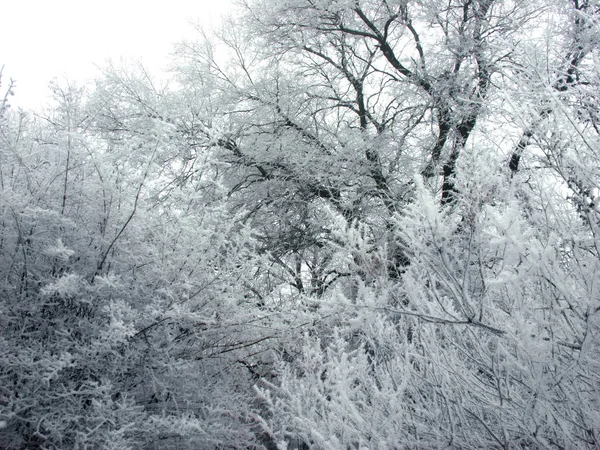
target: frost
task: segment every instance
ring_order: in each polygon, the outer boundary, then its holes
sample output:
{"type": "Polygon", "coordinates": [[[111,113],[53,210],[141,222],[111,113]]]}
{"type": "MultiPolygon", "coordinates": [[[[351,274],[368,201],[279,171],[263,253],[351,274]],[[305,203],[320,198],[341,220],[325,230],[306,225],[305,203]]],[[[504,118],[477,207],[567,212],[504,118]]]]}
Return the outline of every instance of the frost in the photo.
{"type": "Polygon", "coordinates": [[[94,279],[94,284],[100,289],[115,289],[121,286],[120,282],[120,278],[116,275],[112,273],[110,273],[104,276],[96,276],[94,279]]]}
{"type": "Polygon", "coordinates": [[[62,241],[62,239],[58,238],[55,245],[47,247],[44,251],[44,254],[62,261],[65,262],[76,252],[71,249],[66,247],[62,241]]]}
{"type": "Polygon", "coordinates": [[[53,295],[57,295],[62,298],[74,297],[81,293],[85,285],[85,281],[80,275],[74,274],[68,274],[59,278],[53,283],[43,287],[41,291],[43,295],[49,296],[53,295]]]}

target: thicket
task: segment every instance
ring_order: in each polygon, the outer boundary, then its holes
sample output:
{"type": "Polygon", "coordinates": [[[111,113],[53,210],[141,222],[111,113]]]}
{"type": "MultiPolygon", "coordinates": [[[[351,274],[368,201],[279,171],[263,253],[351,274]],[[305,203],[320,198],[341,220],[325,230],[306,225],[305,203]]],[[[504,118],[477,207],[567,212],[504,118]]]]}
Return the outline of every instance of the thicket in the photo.
{"type": "Polygon", "coordinates": [[[249,448],[261,449],[600,448],[600,61],[600,6],[593,0],[552,1],[490,0],[251,0],[215,33],[177,46],[168,82],[157,81],[141,67],[109,67],[93,86],[54,83],[49,107],[37,113],[11,109],[12,84],[2,79],[5,94],[0,109],[0,447],[9,449],[124,448],[152,449],[249,448]]]}

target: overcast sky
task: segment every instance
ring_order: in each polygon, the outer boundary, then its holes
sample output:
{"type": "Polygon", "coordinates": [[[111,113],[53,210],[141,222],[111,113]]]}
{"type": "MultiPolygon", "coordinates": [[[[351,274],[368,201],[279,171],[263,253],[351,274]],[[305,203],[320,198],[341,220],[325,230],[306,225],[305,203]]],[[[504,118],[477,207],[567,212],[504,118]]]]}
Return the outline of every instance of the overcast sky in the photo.
{"type": "Polygon", "coordinates": [[[11,0],[3,2],[1,9],[2,21],[0,28],[0,66],[4,65],[4,76],[14,78],[18,84],[12,104],[33,109],[43,104],[47,94],[47,84],[55,77],[82,81],[93,77],[97,70],[95,66],[103,66],[109,58],[116,62],[121,58],[141,59],[153,72],[165,65],[173,43],[183,38],[191,38],[194,34],[189,21],[197,21],[204,25],[216,24],[221,13],[227,10],[230,0],[170,0],[166,1],[138,0],[104,0],[100,1],[78,0],[11,0]]]}

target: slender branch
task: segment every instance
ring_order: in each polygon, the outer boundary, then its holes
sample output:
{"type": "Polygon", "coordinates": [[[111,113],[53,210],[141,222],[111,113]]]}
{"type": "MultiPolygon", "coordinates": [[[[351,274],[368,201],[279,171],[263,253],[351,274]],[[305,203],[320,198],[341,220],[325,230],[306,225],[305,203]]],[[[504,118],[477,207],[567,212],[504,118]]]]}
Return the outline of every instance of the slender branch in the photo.
{"type": "Polygon", "coordinates": [[[101,271],[105,263],[110,252],[114,246],[121,236],[125,231],[135,215],[136,214],[139,200],[144,183],[148,175],[150,167],[156,153],[159,144],[158,140],[146,167],[142,180],[137,190],[132,211],[123,225],[113,240],[112,240],[97,266],[96,270],[92,278],[92,284],[94,279],[101,271]]]}
{"type": "Polygon", "coordinates": [[[470,320],[459,321],[455,320],[450,320],[421,313],[403,310],[398,310],[382,307],[376,307],[374,308],[366,306],[355,306],[359,307],[383,311],[393,314],[415,317],[429,323],[453,325],[464,325],[477,327],[485,330],[498,336],[502,336],[506,334],[506,331],[496,328],[478,321],[470,320]]]}

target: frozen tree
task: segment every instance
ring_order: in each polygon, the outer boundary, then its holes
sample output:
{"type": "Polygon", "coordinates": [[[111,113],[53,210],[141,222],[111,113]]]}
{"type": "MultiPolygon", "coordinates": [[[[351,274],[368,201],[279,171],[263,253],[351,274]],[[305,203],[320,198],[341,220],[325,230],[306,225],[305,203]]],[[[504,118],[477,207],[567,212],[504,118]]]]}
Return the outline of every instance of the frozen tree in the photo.
{"type": "Polygon", "coordinates": [[[600,343],[598,167],[599,7],[593,1],[425,0],[247,0],[216,33],[177,45],[171,81],[161,86],[142,67],[111,67],[87,90],[72,84],[53,84],[54,106],[37,116],[2,108],[0,152],[0,331],[0,446],[11,448],[376,448],[599,448],[600,434],[600,343]]]}
{"type": "MultiPolygon", "coordinates": [[[[597,6],[580,1],[564,5],[505,2],[255,2],[248,4],[244,25],[264,48],[263,57],[275,54],[272,64],[287,76],[299,77],[291,85],[302,86],[292,99],[284,94],[287,84],[276,78],[268,101],[264,99],[265,80],[256,94],[245,94],[246,113],[253,105],[270,106],[273,118],[261,124],[253,115],[257,135],[277,123],[269,138],[295,134],[296,146],[287,141],[273,155],[286,183],[299,178],[295,173],[336,184],[309,197],[311,206],[319,208],[319,223],[327,223],[322,240],[331,273],[344,274],[325,296],[308,295],[286,307],[299,312],[314,311],[295,344],[285,349],[280,380],[258,389],[272,412],[263,425],[282,444],[303,443],[313,448],[404,447],[510,448],[515,447],[596,448],[599,428],[596,366],[597,296],[588,280],[595,280],[595,159],[597,134],[589,97],[598,79],[593,53],[597,45],[597,6]],[[540,36],[525,45],[520,40],[525,32],[540,36]],[[320,157],[331,162],[319,169],[310,165],[320,157]],[[300,170],[294,171],[297,158],[306,155],[300,170]],[[306,145],[313,149],[289,153],[306,145]],[[545,22],[551,12],[556,23],[545,22]]],[[[240,93],[258,86],[255,75],[240,69],[240,93]]],[[[251,131],[234,133],[241,157],[251,131]]],[[[287,272],[309,276],[308,261],[287,272]]],[[[225,40],[231,48],[247,40],[225,40]]]]}
{"type": "Polygon", "coordinates": [[[253,256],[245,249],[253,240],[220,202],[226,193],[210,171],[195,184],[182,185],[173,172],[180,160],[171,151],[184,146],[169,123],[147,113],[150,108],[165,114],[160,95],[140,78],[124,71],[107,75],[90,95],[76,86],[55,84],[56,105],[35,118],[27,114],[8,114],[2,125],[2,174],[0,262],[1,284],[0,420],[2,448],[208,448],[223,445],[244,447],[260,444],[252,407],[250,343],[267,338],[242,326],[248,321],[262,321],[245,308],[244,280],[251,271],[253,256]]]}

